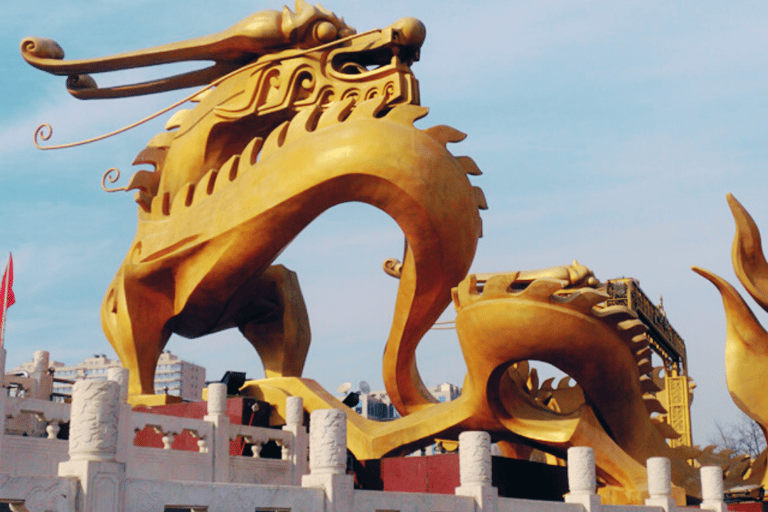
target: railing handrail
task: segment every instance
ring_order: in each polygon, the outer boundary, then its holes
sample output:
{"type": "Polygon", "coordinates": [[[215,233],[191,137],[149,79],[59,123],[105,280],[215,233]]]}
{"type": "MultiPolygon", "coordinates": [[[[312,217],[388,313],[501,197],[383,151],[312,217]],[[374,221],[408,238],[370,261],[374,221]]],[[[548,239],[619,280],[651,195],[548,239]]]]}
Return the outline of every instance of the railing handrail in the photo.
{"type": "Polygon", "coordinates": [[[213,424],[205,419],[200,419],[177,416],[170,416],[140,411],[130,411],[128,424],[128,428],[132,431],[140,430],[148,426],[156,426],[161,427],[164,431],[173,432],[179,434],[183,431],[194,431],[200,434],[209,434],[213,432],[213,424]]]}
{"type": "Polygon", "coordinates": [[[263,427],[235,424],[230,424],[229,437],[231,441],[239,437],[246,437],[257,438],[259,441],[264,442],[272,440],[277,441],[289,441],[293,439],[293,433],[286,431],[263,427]]]}

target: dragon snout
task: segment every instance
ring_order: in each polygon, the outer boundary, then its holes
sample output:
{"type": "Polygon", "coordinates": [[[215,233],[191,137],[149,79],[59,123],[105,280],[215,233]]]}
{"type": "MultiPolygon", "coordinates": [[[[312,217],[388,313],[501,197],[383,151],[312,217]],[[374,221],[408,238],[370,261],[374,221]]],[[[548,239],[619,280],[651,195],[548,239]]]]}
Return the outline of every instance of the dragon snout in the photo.
{"type": "Polygon", "coordinates": [[[57,42],[49,38],[27,37],[21,41],[20,48],[22,55],[30,55],[39,58],[44,59],[63,60],[65,55],[64,51],[57,42]]]}
{"type": "MultiPolygon", "coordinates": [[[[355,31],[330,11],[309,5],[303,0],[297,0],[295,13],[286,8],[282,11],[265,10],[252,14],[234,25],[218,33],[136,51],[98,58],[64,61],[64,52],[54,40],[40,38],[25,38],[21,45],[22,56],[32,66],[55,75],[70,76],[67,85],[69,93],[80,99],[111,98],[149,94],[190,87],[204,86],[265,55],[293,48],[308,49],[353,35],[355,31]],[[187,61],[213,61],[213,65],[202,69],[146,82],[100,89],[88,74],[107,72],[187,61]]],[[[407,34],[415,33],[412,28],[407,28],[407,34]]],[[[414,24],[405,24],[403,30],[414,24]]]]}
{"type": "Polygon", "coordinates": [[[397,43],[402,46],[410,47],[417,49],[421,47],[426,37],[426,27],[420,20],[410,17],[406,17],[399,20],[389,27],[398,32],[398,36],[397,43]]]}

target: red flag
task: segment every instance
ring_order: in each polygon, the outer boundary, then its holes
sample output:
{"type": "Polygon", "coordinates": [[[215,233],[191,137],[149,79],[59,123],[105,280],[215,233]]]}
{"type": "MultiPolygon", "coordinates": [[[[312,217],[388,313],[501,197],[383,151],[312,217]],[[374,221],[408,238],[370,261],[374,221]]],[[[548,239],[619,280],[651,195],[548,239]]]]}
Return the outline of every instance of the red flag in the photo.
{"type": "Polygon", "coordinates": [[[5,301],[0,303],[0,307],[3,311],[15,303],[15,297],[12,289],[13,281],[13,264],[12,255],[9,255],[9,261],[6,268],[1,282],[0,283],[0,301],[5,301]]]}

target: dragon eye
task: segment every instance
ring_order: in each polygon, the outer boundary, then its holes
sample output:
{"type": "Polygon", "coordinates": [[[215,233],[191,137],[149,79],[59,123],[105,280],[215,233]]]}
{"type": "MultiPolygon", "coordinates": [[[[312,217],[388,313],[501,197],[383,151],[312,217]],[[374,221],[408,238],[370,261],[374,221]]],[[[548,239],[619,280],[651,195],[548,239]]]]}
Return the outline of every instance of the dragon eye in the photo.
{"type": "Polygon", "coordinates": [[[326,43],[331,41],[337,36],[338,32],[337,28],[331,23],[327,21],[323,21],[316,24],[313,29],[313,36],[316,41],[320,43],[326,43]]]}

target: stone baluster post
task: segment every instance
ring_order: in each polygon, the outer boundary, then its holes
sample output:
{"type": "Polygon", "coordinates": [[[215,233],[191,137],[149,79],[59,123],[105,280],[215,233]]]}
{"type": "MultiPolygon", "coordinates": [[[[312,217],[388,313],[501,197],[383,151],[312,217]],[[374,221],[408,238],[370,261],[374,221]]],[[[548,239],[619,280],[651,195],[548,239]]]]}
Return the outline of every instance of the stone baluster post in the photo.
{"type": "Polygon", "coordinates": [[[129,416],[131,412],[131,406],[127,403],[128,391],[128,370],[121,367],[112,367],[107,370],[107,381],[116,382],[119,386],[119,409],[118,428],[119,432],[116,456],[116,461],[128,464],[133,444],[135,433],[129,430],[129,416]]]}
{"type": "MultiPolygon", "coordinates": [[[[42,350],[34,351],[33,358],[33,369],[30,376],[34,381],[26,396],[37,399],[44,400],[50,400],[53,389],[53,376],[48,372],[49,364],[49,352],[42,350]]],[[[48,419],[42,413],[34,416],[35,431],[45,431],[50,439],[48,419]]],[[[56,422],[55,432],[58,433],[58,423],[56,422]]],[[[52,421],[51,425],[55,424],[52,421]]],[[[57,437],[54,434],[53,438],[57,437]]]]}
{"type": "Polygon", "coordinates": [[[213,439],[208,442],[209,449],[212,454],[213,472],[213,482],[229,483],[229,457],[230,419],[226,413],[227,405],[227,386],[223,383],[212,383],[208,385],[207,410],[204,420],[213,423],[213,439]]]}
{"type": "Polygon", "coordinates": [[[351,512],[353,503],[353,477],[346,474],[346,416],[343,411],[335,409],[324,409],[311,412],[310,419],[309,448],[309,474],[302,477],[302,487],[322,487],[325,492],[327,512],[351,512]]]}
{"type": "Polygon", "coordinates": [[[715,466],[705,466],[700,468],[700,474],[702,493],[702,501],[699,507],[703,510],[710,510],[714,512],[727,512],[727,507],[724,501],[724,496],[723,473],[722,468],[715,466]]]}
{"type": "Polygon", "coordinates": [[[52,392],[52,376],[48,373],[49,361],[49,352],[40,350],[34,352],[33,359],[33,370],[30,376],[35,380],[35,389],[31,391],[30,396],[37,399],[48,400],[52,392]]]}
{"type": "Polygon", "coordinates": [[[71,410],[69,448],[69,460],[59,464],[59,477],[73,476],[79,478],[78,510],[82,512],[118,512],[124,510],[125,464],[116,461],[119,433],[120,390],[118,382],[95,380],[84,380],[74,383],[71,410]]]}
{"type": "Polygon", "coordinates": [[[308,437],[306,429],[303,425],[304,418],[303,401],[302,397],[286,397],[286,424],[283,428],[284,431],[290,432],[293,436],[290,459],[293,466],[292,473],[292,485],[299,485],[303,475],[307,474],[308,470],[307,457],[308,459],[308,437]]]}
{"type": "Polygon", "coordinates": [[[346,416],[343,411],[334,409],[325,409],[312,412],[310,422],[310,475],[342,475],[346,473],[346,416]]]}
{"type": "Polygon", "coordinates": [[[675,504],[672,495],[671,468],[670,460],[664,457],[655,457],[647,459],[647,471],[649,498],[644,501],[647,506],[655,506],[662,507],[665,512],[673,512],[675,504]]]}
{"type": "Polygon", "coordinates": [[[570,447],[567,452],[567,471],[569,486],[569,493],[565,495],[565,503],[579,503],[585,508],[586,512],[600,512],[602,505],[600,497],[596,493],[596,475],[594,453],[593,449],[588,447],[570,447]]]}
{"type": "Polygon", "coordinates": [[[498,489],[492,486],[492,473],[491,440],[490,436],[487,432],[473,431],[460,433],[459,438],[459,452],[460,486],[455,489],[455,495],[474,497],[478,509],[484,512],[493,512],[497,509],[498,489]]]}

